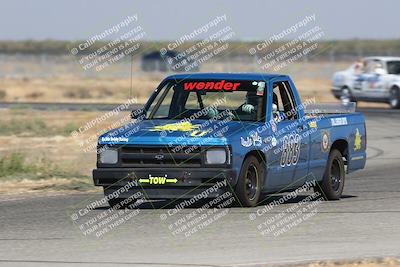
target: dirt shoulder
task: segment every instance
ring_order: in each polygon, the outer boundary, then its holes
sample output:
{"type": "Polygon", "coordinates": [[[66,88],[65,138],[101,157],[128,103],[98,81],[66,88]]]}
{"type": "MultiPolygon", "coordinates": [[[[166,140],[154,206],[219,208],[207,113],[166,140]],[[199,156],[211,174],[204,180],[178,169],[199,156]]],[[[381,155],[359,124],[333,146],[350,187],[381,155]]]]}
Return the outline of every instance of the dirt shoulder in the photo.
{"type": "Polygon", "coordinates": [[[9,194],[13,195],[18,194],[28,193],[49,192],[62,192],[66,193],[87,192],[96,192],[101,190],[94,186],[91,180],[84,178],[51,178],[47,179],[32,180],[26,179],[15,181],[11,180],[7,181],[0,181],[0,194],[3,196],[9,194]]]}

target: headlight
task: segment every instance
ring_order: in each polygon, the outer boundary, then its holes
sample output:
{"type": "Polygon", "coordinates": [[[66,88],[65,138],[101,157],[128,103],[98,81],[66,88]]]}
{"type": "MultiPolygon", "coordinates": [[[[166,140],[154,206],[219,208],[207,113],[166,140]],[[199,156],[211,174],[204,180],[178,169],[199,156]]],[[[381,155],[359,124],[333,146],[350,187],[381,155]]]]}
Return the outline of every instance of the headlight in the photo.
{"type": "Polygon", "coordinates": [[[106,149],[100,153],[99,158],[100,163],[107,164],[114,164],[118,162],[118,151],[116,150],[110,149],[106,149]]]}
{"type": "Polygon", "coordinates": [[[211,148],[206,151],[206,163],[209,164],[223,164],[227,163],[227,160],[228,158],[226,150],[223,148],[211,148]]]}

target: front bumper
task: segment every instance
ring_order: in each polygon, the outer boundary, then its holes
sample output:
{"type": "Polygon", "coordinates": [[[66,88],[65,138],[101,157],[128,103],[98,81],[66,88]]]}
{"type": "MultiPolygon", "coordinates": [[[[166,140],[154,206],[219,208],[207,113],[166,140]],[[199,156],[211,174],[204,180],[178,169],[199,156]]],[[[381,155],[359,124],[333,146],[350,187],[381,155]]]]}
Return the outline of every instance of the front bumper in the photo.
{"type": "Polygon", "coordinates": [[[93,178],[95,186],[103,186],[106,194],[110,194],[116,190],[129,184],[134,184],[128,190],[120,195],[121,198],[126,198],[140,191],[148,199],[179,198],[190,198],[209,188],[217,188],[206,197],[217,197],[233,187],[237,179],[237,172],[231,169],[211,168],[137,168],[133,169],[127,168],[99,168],[93,170],[93,178]],[[167,177],[170,179],[177,179],[175,183],[161,184],[152,184],[139,182],[143,179],[149,178],[149,176],[154,177],[167,177]]]}

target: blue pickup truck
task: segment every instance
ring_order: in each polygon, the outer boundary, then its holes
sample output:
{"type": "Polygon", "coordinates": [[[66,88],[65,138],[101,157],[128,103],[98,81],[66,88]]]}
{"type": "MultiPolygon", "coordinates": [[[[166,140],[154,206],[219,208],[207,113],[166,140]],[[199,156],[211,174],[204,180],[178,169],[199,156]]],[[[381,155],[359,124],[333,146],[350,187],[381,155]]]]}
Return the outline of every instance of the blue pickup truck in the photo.
{"type": "Polygon", "coordinates": [[[367,136],[363,114],[338,110],[333,113],[317,107],[310,98],[302,103],[293,81],[287,75],[238,73],[200,73],[173,75],[165,78],[155,90],[143,108],[132,112],[132,122],[99,136],[98,147],[97,168],[93,170],[94,185],[103,187],[110,206],[115,206],[134,195],[141,195],[148,199],[188,199],[199,195],[208,198],[215,198],[230,190],[241,206],[256,206],[263,195],[278,192],[295,190],[306,183],[314,182],[314,190],[319,190],[328,201],[341,199],[346,173],[365,168],[367,136]]]}

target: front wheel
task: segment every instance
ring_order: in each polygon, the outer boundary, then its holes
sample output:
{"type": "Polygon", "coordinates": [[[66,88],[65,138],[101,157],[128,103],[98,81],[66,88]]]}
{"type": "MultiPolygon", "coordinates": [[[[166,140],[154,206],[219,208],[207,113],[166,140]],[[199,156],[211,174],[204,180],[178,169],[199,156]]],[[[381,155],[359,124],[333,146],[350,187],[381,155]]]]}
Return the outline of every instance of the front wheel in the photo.
{"type": "Polygon", "coordinates": [[[262,168],[263,164],[259,162],[257,158],[251,155],[247,157],[243,163],[240,173],[238,182],[235,191],[238,201],[240,205],[248,207],[252,207],[256,206],[258,202],[260,197],[262,184],[263,174],[264,173],[262,168]]]}
{"type": "Polygon", "coordinates": [[[337,150],[335,149],[330,152],[327,164],[323,178],[323,180],[316,185],[315,189],[323,195],[326,200],[339,200],[342,195],[345,179],[345,168],[342,154],[337,150]]]}

